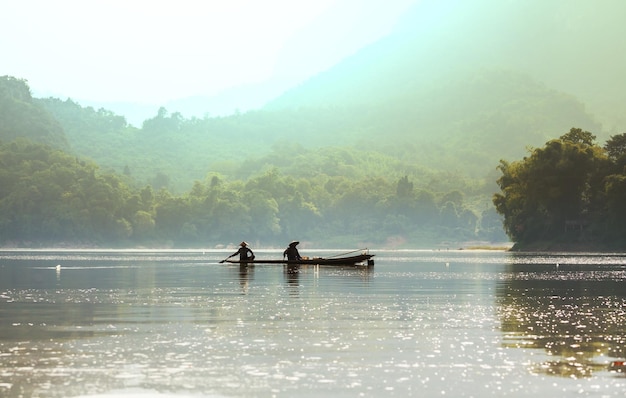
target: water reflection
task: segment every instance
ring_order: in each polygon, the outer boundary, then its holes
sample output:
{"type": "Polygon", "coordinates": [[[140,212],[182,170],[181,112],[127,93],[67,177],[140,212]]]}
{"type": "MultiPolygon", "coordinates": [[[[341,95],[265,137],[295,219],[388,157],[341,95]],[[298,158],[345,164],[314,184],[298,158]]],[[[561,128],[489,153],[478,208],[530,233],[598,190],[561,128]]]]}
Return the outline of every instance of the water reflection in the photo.
{"type": "Polygon", "coordinates": [[[108,253],[105,258],[55,254],[56,258],[6,260],[0,254],[0,396],[73,396],[134,387],[197,396],[367,396],[560,396],[564,392],[595,391],[597,396],[621,396],[625,382],[622,373],[609,373],[607,366],[613,359],[625,359],[626,303],[624,258],[614,256],[542,256],[517,256],[506,253],[450,252],[378,252],[376,267],[302,267],[295,269],[278,265],[258,265],[251,267],[218,263],[225,253],[212,253],[212,259],[201,262],[192,254],[182,256],[147,254],[144,260],[108,253]],[[61,262],[60,276],[55,268],[61,262]]]}
{"type": "Polygon", "coordinates": [[[250,283],[254,278],[254,271],[255,267],[254,265],[240,264],[239,267],[239,281],[241,288],[243,294],[248,294],[250,287],[250,283]]]}
{"type": "Polygon", "coordinates": [[[624,287],[626,272],[621,266],[586,264],[559,264],[558,268],[547,269],[543,265],[515,264],[510,266],[510,279],[501,284],[497,296],[498,306],[502,321],[505,347],[541,349],[556,359],[533,365],[532,370],[537,373],[578,378],[591,376],[594,371],[605,370],[610,359],[623,358],[626,354],[626,291],[624,287]]]}
{"type": "Polygon", "coordinates": [[[299,266],[295,265],[285,265],[283,268],[283,274],[289,296],[292,297],[298,297],[300,293],[299,290],[300,283],[299,278],[301,270],[299,266]]]}

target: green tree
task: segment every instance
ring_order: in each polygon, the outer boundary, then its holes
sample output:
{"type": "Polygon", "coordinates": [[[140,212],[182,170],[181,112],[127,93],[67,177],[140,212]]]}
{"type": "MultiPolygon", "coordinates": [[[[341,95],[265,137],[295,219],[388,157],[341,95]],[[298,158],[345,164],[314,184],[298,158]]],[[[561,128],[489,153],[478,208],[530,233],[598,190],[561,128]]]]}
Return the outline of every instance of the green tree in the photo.
{"type": "Polygon", "coordinates": [[[582,129],[578,128],[571,128],[569,132],[558,138],[562,141],[566,141],[571,143],[585,146],[590,147],[595,145],[596,136],[591,133],[587,131],[583,131],[582,129]]]}
{"type": "Polygon", "coordinates": [[[591,218],[597,219],[603,207],[603,196],[598,193],[603,189],[601,183],[606,165],[606,158],[601,148],[594,144],[594,136],[579,129],[572,129],[569,133],[556,140],[551,140],[542,148],[535,149],[530,156],[521,161],[509,163],[502,160],[498,168],[503,175],[497,180],[502,192],[494,195],[493,201],[498,212],[504,216],[504,224],[506,232],[515,242],[524,243],[555,239],[568,240],[581,238],[578,236],[572,237],[566,234],[568,225],[576,225],[581,228],[589,224],[591,218]]]}
{"type": "Polygon", "coordinates": [[[615,161],[626,154],[626,133],[621,134],[612,136],[607,141],[604,147],[606,151],[609,158],[610,159],[615,161]]]}
{"type": "Polygon", "coordinates": [[[613,169],[615,173],[626,173],[626,133],[617,135],[611,136],[607,141],[603,147],[606,152],[608,157],[613,163],[614,167],[613,169]]]}
{"type": "Polygon", "coordinates": [[[407,198],[412,196],[414,187],[412,182],[410,182],[407,175],[405,175],[398,181],[396,191],[396,195],[400,198],[407,198]]]}
{"type": "Polygon", "coordinates": [[[183,225],[191,221],[190,218],[191,214],[190,209],[189,202],[181,197],[175,197],[171,195],[165,190],[161,190],[159,194],[158,202],[155,208],[155,225],[162,237],[172,241],[176,241],[180,238],[183,225]]]}
{"type": "Polygon", "coordinates": [[[609,238],[617,240],[620,245],[626,245],[626,175],[613,175],[607,176],[606,181],[607,210],[610,215],[607,220],[610,236],[609,238]]]}
{"type": "Polygon", "coordinates": [[[138,210],[133,216],[131,222],[132,229],[132,233],[135,238],[143,239],[152,237],[152,235],[155,229],[156,223],[151,213],[142,210],[138,210]]]}
{"type": "Polygon", "coordinates": [[[9,76],[0,76],[0,140],[8,142],[20,138],[24,138],[49,145],[53,147],[68,149],[69,145],[63,130],[58,121],[46,110],[34,102],[26,80],[16,78],[9,76]]]}

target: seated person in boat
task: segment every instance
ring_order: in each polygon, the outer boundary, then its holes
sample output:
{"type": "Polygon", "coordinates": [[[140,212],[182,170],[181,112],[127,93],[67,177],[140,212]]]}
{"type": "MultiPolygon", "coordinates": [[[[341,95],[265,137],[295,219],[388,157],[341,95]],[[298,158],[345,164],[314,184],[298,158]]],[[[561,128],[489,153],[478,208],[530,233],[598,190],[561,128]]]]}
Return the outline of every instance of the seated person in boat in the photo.
{"type": "Polygon", "coordinates": [[[225,259],[227,259],[231,258],[239,254],[239,260],[242,261],[253,261],[255,257],[255,256],[252,250],[248,247],[248,243],[244,241],[242,241],[238,250],[234,253],[225,259]]]}
{"type": "Polygon", "coordinates": [[[283,252],[283,259],[284,259],[286,255],[288,261],[298,261],[302,260],[302,258],[299,253],[296,246],[299,244],[299,241],[294,241],[289,244],[289,245],[287,249],[283,252]]]}

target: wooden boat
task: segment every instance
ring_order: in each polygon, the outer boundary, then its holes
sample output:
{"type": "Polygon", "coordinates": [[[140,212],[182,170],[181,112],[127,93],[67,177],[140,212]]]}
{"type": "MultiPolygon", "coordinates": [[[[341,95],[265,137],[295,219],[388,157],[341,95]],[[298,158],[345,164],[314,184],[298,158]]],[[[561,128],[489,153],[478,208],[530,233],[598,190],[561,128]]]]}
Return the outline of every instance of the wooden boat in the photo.
{"type": "Polygon", "coordinates": [[[290,261],[283,259],[278,259],[274,260],[270,259],[256,259],[249,261],[231,260],[229,259],[224,261],[228,263],[247,265],[262,264],[281,264],[293,266],[300,265],[313,265],[336,266],[356,266],[360,265],[367,266],[373,266],[375,261],[371,259],[375,256],[365,252],[357,255],[337,257],[304,257],[300,260],[294,261],[290,261]]]}

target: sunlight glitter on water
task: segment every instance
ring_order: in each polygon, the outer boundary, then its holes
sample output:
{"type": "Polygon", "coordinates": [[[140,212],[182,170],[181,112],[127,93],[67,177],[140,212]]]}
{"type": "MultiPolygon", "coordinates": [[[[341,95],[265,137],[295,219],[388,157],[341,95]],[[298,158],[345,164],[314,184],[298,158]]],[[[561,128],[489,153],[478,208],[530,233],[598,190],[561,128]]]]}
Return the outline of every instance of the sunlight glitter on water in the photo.
{"type": "Polygon", "coordinates": [[[59,275],[45,263],[57,260],[1,260],[0,269],[0,396],[129,396],[154,393],[179,396],[217,397],[222,396],[429,396],[445,394],[459,396],[523,396],[598,391],[607,396],[618,395],[605,386],[617,387],[624,381],[609,374],[605,363],[624,355],[624,299],[621,287],[625,275],[619,266],[598,267],[596,263],[610,261],[599,255],[596,262],[584,258],[553,271],[543,257],[514,262],[507,253],[380,254],[373,269],[302,268],[297,274],[285,272],[281,266],[240,267],[219,265],[213,261],[196,263],[183,254],[177,261],[102,260],[80,258],[63,266],[78,268],[59,275]]]}
{"type": "Polygon", "coordinates": [[[147,398],[149,397],[160,398],[220,398],[225,396],[217,395],[182,394],[171,394],[148,390],[140,389],[131,389],[133,388],[116,391],[112,391],[104,394],[84,395],[77,396],[76,398],[147,398]]]}

